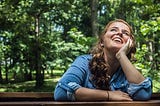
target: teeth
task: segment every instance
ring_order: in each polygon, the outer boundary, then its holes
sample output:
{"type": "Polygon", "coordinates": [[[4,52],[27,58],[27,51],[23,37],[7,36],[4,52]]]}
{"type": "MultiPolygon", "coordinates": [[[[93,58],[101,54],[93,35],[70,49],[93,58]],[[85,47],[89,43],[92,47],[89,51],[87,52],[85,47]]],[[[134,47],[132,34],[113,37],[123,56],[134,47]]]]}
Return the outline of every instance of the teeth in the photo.
{"type": "Polygon", "coordinates": [[[116,38],[112,40],[116,41],[121,42],[121,39],[117,38],[116,38]]]}

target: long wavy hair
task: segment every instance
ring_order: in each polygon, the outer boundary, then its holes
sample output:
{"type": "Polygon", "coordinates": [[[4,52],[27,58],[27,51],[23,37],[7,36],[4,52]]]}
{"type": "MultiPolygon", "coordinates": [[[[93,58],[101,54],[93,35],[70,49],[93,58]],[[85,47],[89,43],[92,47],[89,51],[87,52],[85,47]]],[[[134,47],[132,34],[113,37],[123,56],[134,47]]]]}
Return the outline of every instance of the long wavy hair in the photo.
{"type": "Polygon", "coordinates": [[[95,87],[99,89],[104,89],[108,90],[109,88],[110,75],[108,74],[109,72],[110,66],[104,59],[103,47],[101,45],[103,41],[103,37],[107,31],[109,27],[112,23],[118,22],[122,22],[123,23],[129,27],[131,33],[130,36],[133,41],[133,45],[130,51],[127,56],[130,60],[132,58],[136,51],[136,46],[135,39],[133,33],[132,27],[125,21],[121,19],[117,19],[112,21],[111,21],[107,24],[105,28],[102,32],[102,33],[98,38],[98,40],[95,46],[91,49],[90,54],[92,54],[93,58],[91,60],[89,64],[89,66],[92,76],[91,78],[94,83],[95,87]]]}

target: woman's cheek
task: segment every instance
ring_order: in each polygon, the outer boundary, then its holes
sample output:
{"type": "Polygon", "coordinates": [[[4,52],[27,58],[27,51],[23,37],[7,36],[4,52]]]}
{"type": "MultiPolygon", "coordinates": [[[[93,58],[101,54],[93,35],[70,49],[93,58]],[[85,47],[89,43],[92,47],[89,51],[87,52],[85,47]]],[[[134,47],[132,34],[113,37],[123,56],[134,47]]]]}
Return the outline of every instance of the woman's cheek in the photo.
{"type": "Polygon", "coordinates": [[[125,38],[124,36],[125,44],[128,40],[129,39],[130,39],[129,35],[128,37],[127,35],[125,38]]]}

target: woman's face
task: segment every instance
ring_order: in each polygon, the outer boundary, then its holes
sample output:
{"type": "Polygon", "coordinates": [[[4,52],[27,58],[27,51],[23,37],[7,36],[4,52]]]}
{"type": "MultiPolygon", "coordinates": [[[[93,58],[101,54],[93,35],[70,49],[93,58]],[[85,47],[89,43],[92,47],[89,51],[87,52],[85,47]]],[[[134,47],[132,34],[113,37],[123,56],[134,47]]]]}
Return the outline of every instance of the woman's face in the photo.
{"type": "Polygon", "coordinates": [[[113,23],[108,27],[106,32],[102,40],[103,40],[102,44],[103,42],[104,47],[107,51],[111,51],[117,53],[119,50],[127,41],[131,36],[131,32],[128,26],[125,24],[121,22],[115,22],[113,23]]]}

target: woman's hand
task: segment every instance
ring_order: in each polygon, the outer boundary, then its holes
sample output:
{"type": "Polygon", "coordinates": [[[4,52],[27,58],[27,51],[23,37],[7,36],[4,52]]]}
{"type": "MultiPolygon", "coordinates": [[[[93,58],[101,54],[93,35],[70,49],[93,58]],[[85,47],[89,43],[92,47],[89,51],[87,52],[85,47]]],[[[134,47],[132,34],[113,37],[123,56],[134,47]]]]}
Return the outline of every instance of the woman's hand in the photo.
{"type": "Polygon", "coordinates": [[[132,40],[129,38],[127,41],[127,42],[116,54],[117,59],[119,59],[121,54],[126,55],[128,54],[131,49],[132,45],[132,40]]]}
{"type": "Polygon", "coordinates": [[[113,100],[111,101],[116,100],[118,100],[123,101],[121,100],[126,101],[132,101],[131,97],[126,93],[125,93],[121,91],[108,91],[109,95],[109,100],[113,100]]]}

